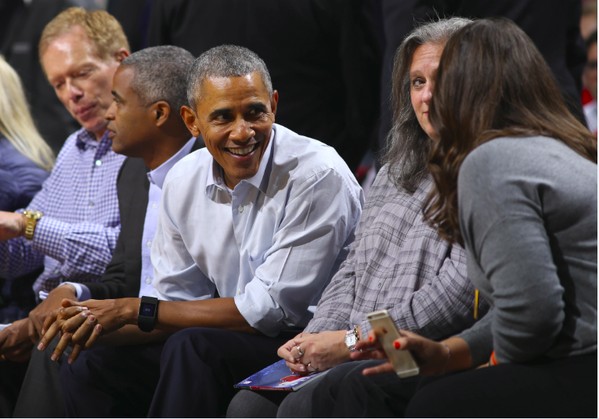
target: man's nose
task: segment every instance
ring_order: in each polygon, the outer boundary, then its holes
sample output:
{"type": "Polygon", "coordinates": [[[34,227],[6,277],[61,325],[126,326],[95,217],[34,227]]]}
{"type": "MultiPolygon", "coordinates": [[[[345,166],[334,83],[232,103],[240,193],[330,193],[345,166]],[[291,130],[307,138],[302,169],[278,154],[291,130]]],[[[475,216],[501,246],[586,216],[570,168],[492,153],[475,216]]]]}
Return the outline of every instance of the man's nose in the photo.
{"type": "Polygon", "coordinates": [[[111,121],[115,119],[115,114],[116,102],[113,101],[108,108],[105,113],[104,118],[107,120],[111,121]]]}
{"type": "Polygon", "coordinates": [[[231,133],[231,139],[239,141],[246,141],[255,136],[255,132],[251,124],[243,118],[239,118],[236,122],[231,133]]]}
{"type": "Polygon", "coordinates": [[[67,83],[67,90],[69,97],[70,100],[75,101],[81,97],[83,93],[83,92],[79,86],[71,81],[67,80],[66,85],[67,83]]]}

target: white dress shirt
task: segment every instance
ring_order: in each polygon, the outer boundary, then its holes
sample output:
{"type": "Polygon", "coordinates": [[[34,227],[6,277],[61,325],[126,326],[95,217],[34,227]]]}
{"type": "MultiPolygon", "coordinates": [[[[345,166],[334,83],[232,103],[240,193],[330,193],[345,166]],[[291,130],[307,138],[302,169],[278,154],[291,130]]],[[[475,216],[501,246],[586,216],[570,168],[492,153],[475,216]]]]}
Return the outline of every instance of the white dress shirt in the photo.
{"type": "Polygon", "coordinates": [[[236,306],[250,325],[267,335],[274,336],[283,328],[293,326],[304,327],[312,316],[307,307],[318,301],[323,290],[345,256],[361,212],[363,193],[353,174],[333,148],[274,124],[271,138],[255,176],[240,182],[232,191],[225,186],[221,169],[206,149],[199,150],[185,157],[171,169],[165,181],[157,231],[152,249],[152,261],[155,271],[154,286],[162,300],[192,300],[234,296],[236,306]]]}

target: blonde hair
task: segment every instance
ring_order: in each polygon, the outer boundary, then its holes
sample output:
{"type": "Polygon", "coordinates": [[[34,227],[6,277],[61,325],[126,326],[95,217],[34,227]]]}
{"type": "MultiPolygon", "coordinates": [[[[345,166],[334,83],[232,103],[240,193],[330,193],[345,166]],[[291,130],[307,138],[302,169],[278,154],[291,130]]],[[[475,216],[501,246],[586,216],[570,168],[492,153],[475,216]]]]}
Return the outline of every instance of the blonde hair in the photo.
{"type": "Polygon", "coordinates": [[[78,26],[82,28],[95,47],[98,58],[105,60],[113,56],[122,48],[130,50],[127,38],[118,20],[107,12],[103,10],[88,11],[80,7],[72,7],[65,10],[59,14],[46,25],[41,35],[38,47],[40,60],[51,42],[56,38],[72,30],[73,26],[78,26]]]}
{"type": "Polygon", "coordinates": [[[28,107],[21,81],[14,69],[5,61],[4,57],[0,55],[0,108],[0,133],[22,154],[44,169],[51,170],[54,163],[54,154],[48,144],[43,140],[34,123],[28,107]]]}

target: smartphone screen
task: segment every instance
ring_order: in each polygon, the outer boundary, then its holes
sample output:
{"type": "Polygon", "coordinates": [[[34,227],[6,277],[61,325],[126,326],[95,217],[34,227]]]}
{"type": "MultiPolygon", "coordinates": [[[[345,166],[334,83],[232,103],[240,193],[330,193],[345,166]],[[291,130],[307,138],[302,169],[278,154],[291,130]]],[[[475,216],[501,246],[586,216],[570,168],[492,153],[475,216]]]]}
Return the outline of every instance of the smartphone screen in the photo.
{"type": "Polygon", "coordinates": [[[386,309],[368,313],[367,317],[374,331],[395,371],[400,378],[405,378],[419,374],[419,368],[409,351],[405,350],[396,350],[393,344],[394,340],[400,337],[400,334],[386,309]]]}

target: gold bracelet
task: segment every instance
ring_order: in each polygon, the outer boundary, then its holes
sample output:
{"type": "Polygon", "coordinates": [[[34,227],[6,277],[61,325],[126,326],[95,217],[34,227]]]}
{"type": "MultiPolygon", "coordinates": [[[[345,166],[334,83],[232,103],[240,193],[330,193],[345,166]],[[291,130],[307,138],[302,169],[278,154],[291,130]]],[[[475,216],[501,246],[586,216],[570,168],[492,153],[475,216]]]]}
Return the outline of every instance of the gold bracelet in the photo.
{"type": "Polygon", "coordinates": [[[26,222],[24,235],[27,240],[32,240],[34,235],[35,230],[38,220],[40,220],[43,215],[40,211],[34,210],[26,210],[22,213],[26,218],[26,222]]]}

